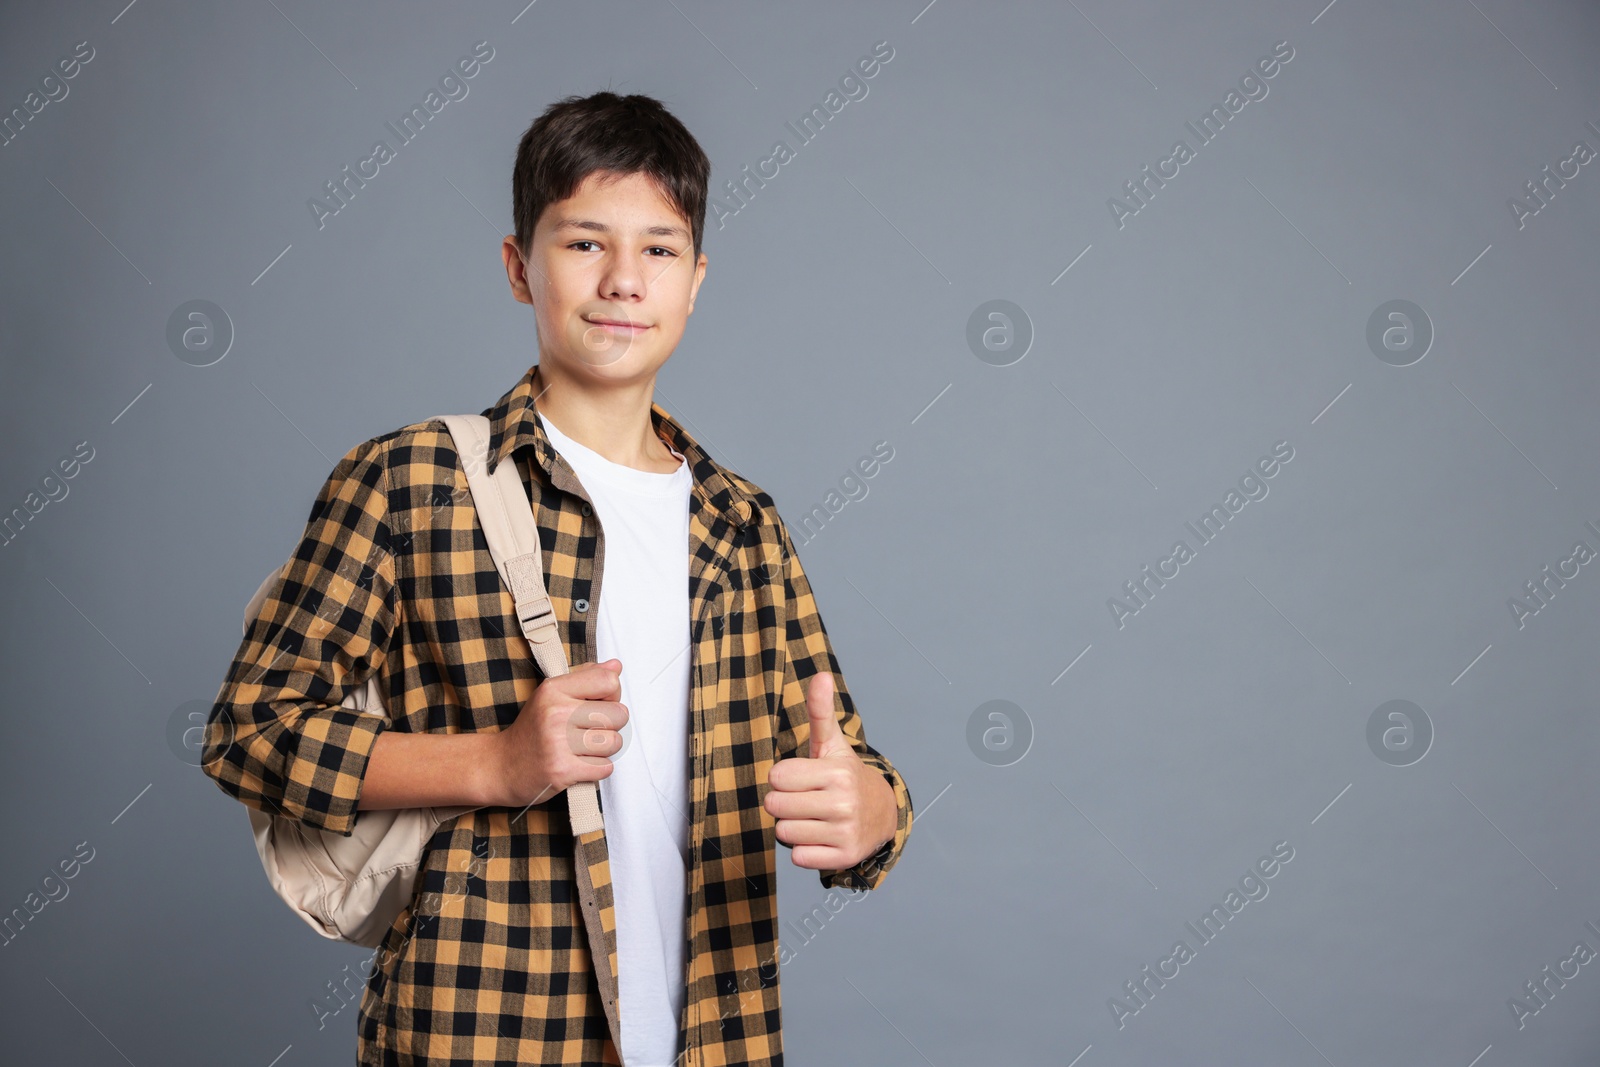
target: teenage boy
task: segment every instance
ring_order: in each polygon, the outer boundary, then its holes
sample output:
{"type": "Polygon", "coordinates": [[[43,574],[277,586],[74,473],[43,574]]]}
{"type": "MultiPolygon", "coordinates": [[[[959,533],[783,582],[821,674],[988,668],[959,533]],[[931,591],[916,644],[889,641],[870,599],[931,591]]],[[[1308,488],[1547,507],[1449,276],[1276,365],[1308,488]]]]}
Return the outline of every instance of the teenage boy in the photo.
{"type": "Polygon", "coordinates": [[[460,459],[442,422],[416,423],[361,443],[342,458],[318,495],[300,543],[237,653],[212,715],[206,770],[235,799],[326,831],[347,834],[365,809],[478,805],[441,826],[425,848],[416,893],[376,953],[358,1017],[360,1064],[626,1063],[630,1067],[781,1063],[780,962],[775,842],[834,891],[877,889],[901,855],[913,823],[910,792],[891,763],[868,744],[792,540],[768,493],[715,461],[652,399],[657,372],[677,347],[707,267],[702,242],[710,162],[688,130],[654,98],[603,92],[555,103],[523,135],[513,173],[514,229],[501,250],[513,297],[534,307],[540,360],[490,409],[489,467],[512,462],[529,491],[545,558],[546,583],[572,673],[546,680],[536,667],[475,518],[460,459]],[[574,842],[564,789],[598,781],[605,828],[574,842]],[[376,671],[391,720],[339,706],[376,671]]]}

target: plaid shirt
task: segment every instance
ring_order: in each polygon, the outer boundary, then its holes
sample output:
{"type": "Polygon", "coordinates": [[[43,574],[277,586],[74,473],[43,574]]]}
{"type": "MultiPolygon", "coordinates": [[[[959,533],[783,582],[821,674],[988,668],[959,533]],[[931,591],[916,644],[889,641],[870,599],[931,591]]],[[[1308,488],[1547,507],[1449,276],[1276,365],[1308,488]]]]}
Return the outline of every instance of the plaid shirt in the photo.
{"type": "MultiPolygon", "coordinates": [[[[342,457],[315,500],[302,538],[232,661],[205,733],[205,770],[226,793],[252,807],[348,835],[372,745],[382,729],[444,733],[508,727],[541,679],[476,519],[461,462],[442,423],[425,421],[367,440],[342,457]],[[339,707],[377,671],[391,721],[339,707]]],[[[690,855],[684,916],[686,1006],[680,1021],[682,1067],[782,1063],[775,822],[762,806],[772,763],[809,751],[805,681],[820,669],[834,673],[836,716],[859,756],[891,782],[899,810],[893,840],[852,869],[819,871],[826,888],[874,889],[897,862],[911,830],[912,804],[906,784],[890,762],[868,744],[795,548],[769,494],[714,461],[658,404],[651,407],[656,434],[687,458],[693,477],[688,550],[691,635],[690,855]]],[[[603,829],[574,844],[564,794],[523,810],[489,806],[443,822],[426,847],[416,893],[376,952],[358,1013],[359,1061],[365,1067],[402,1064],[621,1063],[610,1008],[616,989],[615,913],[603,829]]],[[[532,402],[542,389],[537,364],[490,409],[489,467],[511,459],[528,485],[546,559],[547,584],[570,664],[594,661],[604,548],[600,524],[570,465],[553,449],[532,402]]]]}

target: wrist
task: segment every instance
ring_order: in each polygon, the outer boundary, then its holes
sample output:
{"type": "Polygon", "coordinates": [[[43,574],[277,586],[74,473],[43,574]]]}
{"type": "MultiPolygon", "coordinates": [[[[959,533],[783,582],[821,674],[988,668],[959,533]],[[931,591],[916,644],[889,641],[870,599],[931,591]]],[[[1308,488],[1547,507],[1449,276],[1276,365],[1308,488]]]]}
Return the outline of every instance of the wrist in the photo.
{"type": "Polygon", "coordinates": [[[880,772],[874,771],[874,778],[877,784],[875,788],[881,798],[880,803],[876,809],[877,816],[872,837],[874,844],[868,855],[873,855],[892,842],[898,830],[898,802],[892,785],[880,772]]]}
{"type": "Polygon", "coordinates": [[[478,806],[502,806],[513,805],[513,800],[509,797],[505,769],[505,735],[503,731],[470,734],[476,740],[476,750],[471,761],[470,790],[478,806]]]}

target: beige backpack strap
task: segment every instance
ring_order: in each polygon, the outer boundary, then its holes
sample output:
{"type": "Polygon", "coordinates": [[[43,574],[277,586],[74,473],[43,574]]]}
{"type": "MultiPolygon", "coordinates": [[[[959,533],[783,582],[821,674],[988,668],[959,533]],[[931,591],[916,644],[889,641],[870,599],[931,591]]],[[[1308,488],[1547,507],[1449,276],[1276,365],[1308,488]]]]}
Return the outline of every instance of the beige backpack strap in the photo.
{"type": "MultiPolygon", "coordinates": [[[[446,424],[461,456],[478,519],[497,569],[513,594],[519,623],[545,678],[562,676],[570,671],[553,608],[544,584],[542,551],[531,503],[514,462],[500,463],[492,475],[487,474],[487,447],[491,430],[487,417],[475,414],[434,416],[446,424]]],[[[578,836],[604,827],[596,782],[579,782],[566,789],[572,830],[578,836]]]]}

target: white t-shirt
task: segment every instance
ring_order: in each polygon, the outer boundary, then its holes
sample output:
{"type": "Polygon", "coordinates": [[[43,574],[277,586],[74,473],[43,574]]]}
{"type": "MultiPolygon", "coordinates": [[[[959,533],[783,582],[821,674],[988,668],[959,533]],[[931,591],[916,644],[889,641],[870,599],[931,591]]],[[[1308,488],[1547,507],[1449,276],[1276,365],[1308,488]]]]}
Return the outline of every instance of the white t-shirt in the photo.
{"type": "Polygon", "coordinates": [[[539,413],[552,446],[568,461],[590,498],[604,531],[604,554],[597,622],[597,660],[620,659],[622,700],[630,716],[622,731],[625,746],[613,759],[613,772],[600,782],[616,914],[623,1061],[631,1067],[673,1067],[685,995],[685,908],[687,886],[690,641],[688,537],[692,476],[684,456],[675,472],[661,475],[617,464],[563,434],[539,413]]]}

